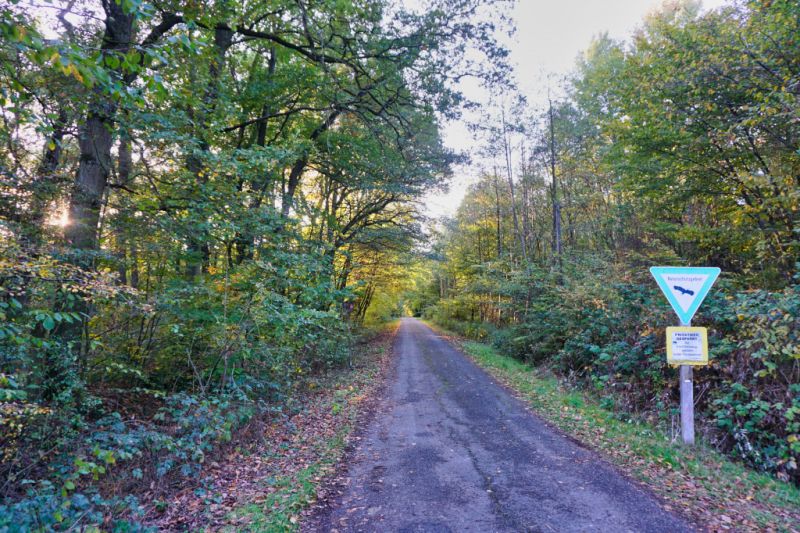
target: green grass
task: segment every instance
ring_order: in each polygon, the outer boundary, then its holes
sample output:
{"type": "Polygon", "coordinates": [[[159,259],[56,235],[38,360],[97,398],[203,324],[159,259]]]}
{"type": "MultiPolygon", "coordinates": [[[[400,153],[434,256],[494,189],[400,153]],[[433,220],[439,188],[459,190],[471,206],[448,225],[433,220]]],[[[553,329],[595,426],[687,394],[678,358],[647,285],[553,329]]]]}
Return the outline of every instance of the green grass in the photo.
{"type": "Polygon", "coordinates": [[[668,435],[651,425],[601,407],[597,400],[578,390],[565,387],[554,377],[512,358],[504,356],[488,345],[476,342],[462,342],[463,349],[481,366],[518,393],[537,413],[554,426],[598,450],[630,475],[647,484],[663,498],[695,519],[710,527],[729,524],[723,517],[734,520],[736,529],[775,529],[795,532],[800,519],[800,490],[792,485],[754,471],[734,462],[707,446],[687,447],[671,441],[668,435]]]}

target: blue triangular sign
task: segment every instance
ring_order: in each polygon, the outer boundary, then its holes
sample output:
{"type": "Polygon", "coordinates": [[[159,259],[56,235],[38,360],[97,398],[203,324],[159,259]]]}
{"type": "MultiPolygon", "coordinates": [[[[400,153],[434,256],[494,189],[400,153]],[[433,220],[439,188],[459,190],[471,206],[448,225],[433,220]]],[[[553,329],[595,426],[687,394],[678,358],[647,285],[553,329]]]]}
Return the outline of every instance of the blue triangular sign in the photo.
{"type": "Polygon", "coordinates": [[[651,267],[650,271],[664,294],[678,316],[682,324],[688,325],[719,275],[721,269],[714,267],[651,267]]]}

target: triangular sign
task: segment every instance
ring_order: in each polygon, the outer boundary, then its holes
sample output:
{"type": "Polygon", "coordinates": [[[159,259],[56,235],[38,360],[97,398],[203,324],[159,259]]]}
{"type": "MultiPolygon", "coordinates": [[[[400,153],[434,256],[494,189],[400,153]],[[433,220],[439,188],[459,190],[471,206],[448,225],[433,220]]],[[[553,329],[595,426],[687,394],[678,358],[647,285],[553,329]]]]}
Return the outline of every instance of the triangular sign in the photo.
{"type": "Polygon", "coordinates": [[[653,267],[649,270],[681,321],[682,325],[688,325],[720,273],[720,269],[715,267],[653,267]]]}

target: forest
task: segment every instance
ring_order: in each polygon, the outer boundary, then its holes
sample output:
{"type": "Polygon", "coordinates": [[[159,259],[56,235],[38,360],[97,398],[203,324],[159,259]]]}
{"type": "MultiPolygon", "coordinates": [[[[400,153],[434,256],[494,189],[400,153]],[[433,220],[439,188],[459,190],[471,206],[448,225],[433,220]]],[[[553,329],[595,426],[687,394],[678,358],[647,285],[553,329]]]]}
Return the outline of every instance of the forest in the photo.
{"type": "Polygon", "coordinates": [[[303,376],[348,363],[352,344],[374,297],[403,265],[421,233],[419,200],[426,191],[442,187],[459,155],[443,146],[438,123],[468,105],[455,83],[465,75],[488,82],[503,77],[506,51],[495,41],[496,24],[480,13],[495,10],[495,1],[441,0],[419,13],[392,2],[367,0],[282,0],[263,2],[141,2],[137,0],[71,0],[33,3],[11,0],[0,7],[0,382],[0,495],[0,530],[66,529],[104,523],[137,510],[136,487],[199,474],[207,454],[249,422],[280,408],[303,376]]]}
{"type": "Polygon", "coordinates": [[[141,496],[159,485],[174,487],[200,478],[217,449],[252,438],[254,423],[279,416],[313,377],[349,368],[365,334],[399,315],[414,314],[466,337],[484,341],[597,397],[609,408],[670,428],[677,418],[677,379],[664,354],[664,328],[677,322],[647,270],[654,265],[718,266],[724,273],[694,320],[709,329],[712,364],[695,375],[699,435],[711,446],[780,480],[800,484],[800,5],[791,0],[742,0],[709,12],[692,0],[670,2],[647,18],[629,42],[599,35],[543,108],[532,104],[516,89],[504,36],[511,32],[508,0],[430,0],[423,3],[382,0],[268,0],[257,2],[154,0],[4,0],[0,10],[0,531],[103,530],[137,531],[148,504],[141,496]],[[477,173],[454,217],[431,220],[425,213],[426,195],[443,190],[469,168],[477,173]],[[442,127],[465,116],[478,116],[471,127],[483,147],[476,155],[446,146],[442,127]],[[468,78],[492,95],[480,105],[462,90],[468,78]]]}
{"type": "Polygon", "coordinates": [[[655,265],[717,266],[724,272],[693,322],[709,328],[711,365],[695,373],[695,403],[704,440],[755,468],[794,482],[800,481],[800,284],[800,63],[795,52],[800,46],[800,7],[796,2],[754,1],[704,13],[694,3],[677,3],[649,17],[629,44],[599,36],[579,61],[565,85],[565,95],[536,112],[510,98],[497,98],[491,116],[481,131],[485,144],[484,171],[466,194],[454,218],[441,223],[406,304],[414,311],[462,335],[490,341],[503,351],[595,393],[606,406],[622,413],[634,413],[675,432],[678,403],[677,376],[665,360],[664,327],[679,324],[648,270],[655,265]]]}

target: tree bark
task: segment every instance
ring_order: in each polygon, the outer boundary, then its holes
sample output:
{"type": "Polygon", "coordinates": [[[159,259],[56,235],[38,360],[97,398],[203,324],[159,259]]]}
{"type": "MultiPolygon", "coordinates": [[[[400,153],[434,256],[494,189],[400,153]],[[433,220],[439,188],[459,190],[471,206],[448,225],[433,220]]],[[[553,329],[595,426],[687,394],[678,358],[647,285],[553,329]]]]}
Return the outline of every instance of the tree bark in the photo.
{"type": "MultiPolygon", "coordinates": [[[[128,236],[123,226],[129,223],[130,209],[127,202],[119,207],[121,223],[117,223],[115,228],[115,243],[117,260],[119,260],[118,271],[120,283],[124,284],[128,284],[129,280],[127,274],[127,250],[129,246],[128,236]]],[[[131,180],[132,162],[132,142],[129,135],[123,135],[119,143],[117,163],[117,175],[118,185],[127,189],[130,185],[131,180]]],[[[130,248],[135,248],[135,242],[130,242],[130,248]]],[[[132,269],[137,268],[133,264],[132,269]]]]}
{"type": "MultiPolygon", "coordinates": [[[[80,128],[79,139],[80,158],[69,208],[70,221],[65,231],[65,239],[74,248],[84,250],[95,250],[98,246],[98,238],[97,231],[101,206],[111,168],[111,150],[113,142],[113,131],[118,104],[112,99],[102,94],[100,89],[96,89],[93,93],[86,119],[80,128]]],[[[105,28],[101,48],[101,57],[113,54],[124,54],[130,49],[134,30],[135,15],[126,11],[122,2],[118,3],[112,0],[104,0],[103,5],[105,13],[105,28]]]]}
{"type": "Polygon", "coordinates": [[[554,263],[559,272],[561,271],[561,254],[562,250],[561,237],[561,207],[558,200],[558,186],[556,170],[556,156],[554,132],[554,115],[551,101],[549,106],[550,132],[550,148],[551,156],[550,161],[552,182],[551,191],[551,195],[553,215],[553,242],[552,246],[554,257],[554,263]]]}
{"type": "Polygon", "coordinates": [[[501,224],[501,216],[499,192],[498,179],[496,169],[493,178],[493,184],[495,195],[495,204],[496,226],[496,259],[499,259],[502,253],[501,224]]]}
{"type": "MultiPolygon", "coordinates": [[[[287,220],[290,213],[296,191],[303,173],[309,161],[309,154],[306,153],[296,160],[290,171],[287,182],[282,195],[281,212],[283,219],[287,220]]],[[[334,109],[318,127],[311,133],[310,138],[312,143],[317,141],[321,135],[328,131],[342,112],[342,109],[334,109]]]]}
{"type": "MultiPolygon", "coordinates": [[[[225,64],[225,56],[232,43],[234,31],[226,26],[216,26],[214,36],[215,56],[208,67],[209,78],[205,91],[200,112],[200,117],[194,122],[200,125],[196,133],[200,138],[199,147],[188,155],[186,162],[186,167],[194,177],[195,181],[202,186],[208,183],[207,175],[203,171],[205,167],[204,159],[210,148],[210,144],[205,136],[209,121],[218,101],[220,76],[225,64]]],[[[186,271],[186,277],[191,280],[203,273],[208,273],[211,261],[211,249],[209,233],[203,222],[189,238],[186,271]]],[[[201,218],[206,217],[201,211],[194,216],[201,218]]]]}
{"type": "Polygon", "coordinates": [[[21,228],[22,234],[28,243],[34,245],[40,244],[45,230],[45,219],[47,206],[53,198],[55,189],[54,185],[55,175],[61,160],[62,144],[68,124],[68,117],[65,109],[60,107],[50,136],[46,139],[42,158],[36,172],[35,180],[31,187],[31,200],[27,217],[23,215],[18,218],[24,222],[21,228]]]}
{"type": "Polygon", "coordinates": [[[520,246],[523,263],[527,265],[527,254],[525,237],[520,228],[517,211],[512,168],[510,139],[508,137],[508,129],[505,117],[504,108],[501,108],[501,112],[503,132],[503,138],[504,154],[506,166],[506,174],[509,187],[512,213],[512,219],[516,235],[520,246]]]}

